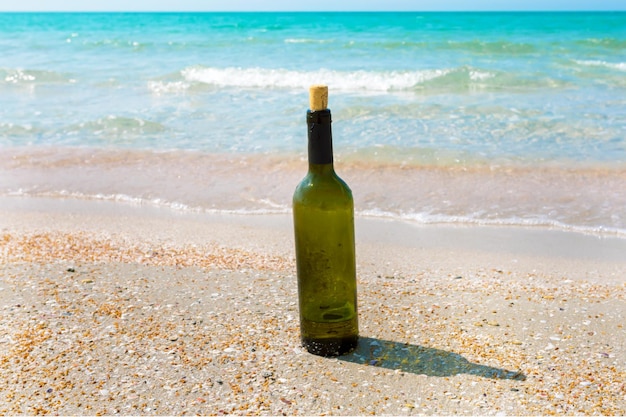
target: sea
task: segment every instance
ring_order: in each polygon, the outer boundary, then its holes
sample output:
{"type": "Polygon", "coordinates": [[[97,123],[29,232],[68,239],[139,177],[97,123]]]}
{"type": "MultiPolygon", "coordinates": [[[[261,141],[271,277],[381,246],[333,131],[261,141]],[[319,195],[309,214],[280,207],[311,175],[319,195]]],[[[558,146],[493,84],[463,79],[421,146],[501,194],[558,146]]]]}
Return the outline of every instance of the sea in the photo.
{"type": "Polygon", "coordinates": [[[254,215],[290,213],[293,189],[307,171],[306,116],[309,85],[327,83],[332,114],[336,172],[353,188],[356,216],[398,220],[420,224],[487,225],[554,229],[626,239],[626,12],[501,12],[481,13],[358,12],[234,13],[0,13],[0,197],[99,200],[178,211],[254,215]]]}

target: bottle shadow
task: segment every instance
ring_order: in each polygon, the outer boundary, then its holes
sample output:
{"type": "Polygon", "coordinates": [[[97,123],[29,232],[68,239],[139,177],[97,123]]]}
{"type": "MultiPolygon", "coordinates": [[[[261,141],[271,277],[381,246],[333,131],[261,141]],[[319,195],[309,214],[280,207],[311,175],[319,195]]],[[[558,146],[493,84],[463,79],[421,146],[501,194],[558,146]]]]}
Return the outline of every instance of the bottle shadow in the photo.
{"type": "Polygon", "coordinates": [[[464,374],[475,375],[486,378],[525,381],[526,377],[523,373],[472,363],[459,354],[439,349],[365,337],[360,337],[357,348],[349,354],[338,357],[339,360],[411,373],[442,377],[464,374]]]}

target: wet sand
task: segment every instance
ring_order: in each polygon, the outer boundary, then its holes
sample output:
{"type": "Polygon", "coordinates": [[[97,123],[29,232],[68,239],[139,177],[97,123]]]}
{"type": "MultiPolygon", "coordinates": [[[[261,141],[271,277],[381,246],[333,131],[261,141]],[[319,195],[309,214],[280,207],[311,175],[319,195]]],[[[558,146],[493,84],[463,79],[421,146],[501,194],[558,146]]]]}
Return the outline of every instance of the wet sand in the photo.
{"type": "Polygon", "coordinates": [[[182,213],[159,208],[108,202],[13,197],[0,200],[0,413],[5,414],[305,414],[309,415],[402,414],[626,414],[626,256],[626,240],[533,228],[424,226],[387,220],[357,218],[357,257],[361,340],[356,352],[337,358],[322,358],[305,353],[299,345],[297,299],[291,223],[288,215],[235,216],[182,213]]]}

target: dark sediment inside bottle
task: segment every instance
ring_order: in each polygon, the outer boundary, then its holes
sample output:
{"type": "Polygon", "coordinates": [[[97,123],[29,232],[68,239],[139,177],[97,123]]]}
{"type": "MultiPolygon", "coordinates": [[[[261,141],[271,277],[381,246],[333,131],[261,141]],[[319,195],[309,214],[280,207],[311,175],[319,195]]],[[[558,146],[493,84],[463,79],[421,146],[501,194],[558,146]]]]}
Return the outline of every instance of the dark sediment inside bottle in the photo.
{"type": "Polygon", "coordinates": [[[318,339],[309,339],[303,338],[302,343],[304,348],[306,348],[309,353],[326,357],[331,357],[344,355],[351,352],[356,348],[358,341],[358,336],[349,336],[351,337],[340,338],[318,339]]]}
{"type": "Polygon", "coordinates": [[[331,357],[344,355],[351,352],[357,347],[358,339],[358,335],[349,335],[351,336],[320,338],[314,338],[302,337],[301,341],[303,346],[309,353],[321,356],[331,357]]]}

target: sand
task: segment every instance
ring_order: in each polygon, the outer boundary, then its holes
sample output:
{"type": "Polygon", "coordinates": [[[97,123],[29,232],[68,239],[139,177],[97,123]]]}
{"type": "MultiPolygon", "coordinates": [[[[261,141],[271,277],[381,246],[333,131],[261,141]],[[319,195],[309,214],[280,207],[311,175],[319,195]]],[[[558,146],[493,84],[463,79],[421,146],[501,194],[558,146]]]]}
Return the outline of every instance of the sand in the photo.
{"type": "Polygon", "coordinates": [[[521,228],[426,226],[379,219],[357,218],[356,228],[361,340],[355,352],[335,359],[308,355],[299,345],[297,298],[291,222],[288,215],[231,216],[187,213],[109,202],[0,197],[0,414],[195,414],[334,415],[389,414],[514,414],[626,414],[626,241],[551,230],[521,228]]]}

